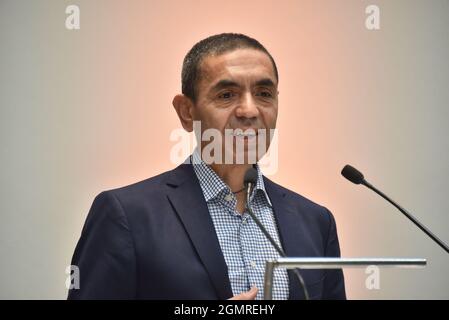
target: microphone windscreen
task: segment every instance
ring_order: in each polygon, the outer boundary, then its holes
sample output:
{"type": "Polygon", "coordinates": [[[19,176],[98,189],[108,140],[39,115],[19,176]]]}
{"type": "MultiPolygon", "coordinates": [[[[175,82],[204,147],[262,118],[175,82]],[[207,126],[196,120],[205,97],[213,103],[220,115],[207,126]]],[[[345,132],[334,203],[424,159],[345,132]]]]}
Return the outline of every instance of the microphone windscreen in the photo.
{"type": "Polygon", "coordinates": [[[244,185],[248,185],[250,182],[253,186],[256,184],[257,180],[257,171],[255,168],[251,167],[246,172],[244,178],[244,185]]]}
{"type": "Polygon", "coordinates": [[[341,173],[345,178],[352,182],[356,184],[359,184],[363,182],[364,181],[364,177],[362,173],[355,168],[349,165],[347,165],[342,169],[341,173]]]}

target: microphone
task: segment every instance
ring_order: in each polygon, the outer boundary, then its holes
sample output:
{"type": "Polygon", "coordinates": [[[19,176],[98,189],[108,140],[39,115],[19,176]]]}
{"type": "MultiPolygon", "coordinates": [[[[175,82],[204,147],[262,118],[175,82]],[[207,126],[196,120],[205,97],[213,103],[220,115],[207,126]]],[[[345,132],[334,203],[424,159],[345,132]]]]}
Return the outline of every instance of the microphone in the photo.
{"type": "Polygon", "coordinates": [[[372,190],[379,195],[389,202],[394,206],[400,211],[419,228],[448,253],[449,253],[449,247],[421,223],[417,219],[382,192],[366,181],[363,174],[359,171],[350,165],[346,165],[342,170],[341,173],[344,177],[355,184],[361,184],[372,190]]]}
{"type": "MultiPolygon", "coordinates": [[[[251,166],[246,172],[244,176],[244,185],[246,189],[247,193],[246,200],[246,207],[250,216],[254,220],[256,224],[262,232],[279,254],[282,257],[286,257],[286,255],[282,248],[277,244],[260,221],[255,215],[252,210],[250,204],[250,196],[257,182],[257,170],[251,166]]],[[[300,273],[298,269],[294,269],[294,272],[297,277],[299,281],[304,294],[306,300],[309,300],[309,295],[303,278],[300,273]]]]}

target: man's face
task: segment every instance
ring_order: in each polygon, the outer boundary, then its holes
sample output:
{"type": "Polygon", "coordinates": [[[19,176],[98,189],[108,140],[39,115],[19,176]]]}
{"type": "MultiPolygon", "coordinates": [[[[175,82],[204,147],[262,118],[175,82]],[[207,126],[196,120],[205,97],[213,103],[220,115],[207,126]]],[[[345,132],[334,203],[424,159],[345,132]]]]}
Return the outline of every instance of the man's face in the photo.
{"type": "MultiPolygon", "coordinates": [[[[252,128],[257,134],[260,129],[265,129],[266,135],[265,151],[270,145],[270,129],[274,129],[276,125],[278,106],[278,99],[277,82],[274,71],[273,65],[268,55],[258,50],[250,49],[238,49],[216,56],[206,56],[200,66],[200,79],[197,86],[197,101],[192,109],[193,120],[201,121],[201,133],[210,128],[218,129],[222,133],[224,142],[225,129],[241,129],[245,131],[252,128]]],[[[252,145],[257,144],[257,137],[244,137],[245,151],[247,151],[249,141],[253,141],[252,145]]],[[[264,155],[257,152],[257,161],[264,155]]],[[[210,142],[202,142],[202,148],[210,142]]],[[[236,144],[234,139],[234,153],[236,144]]]]}

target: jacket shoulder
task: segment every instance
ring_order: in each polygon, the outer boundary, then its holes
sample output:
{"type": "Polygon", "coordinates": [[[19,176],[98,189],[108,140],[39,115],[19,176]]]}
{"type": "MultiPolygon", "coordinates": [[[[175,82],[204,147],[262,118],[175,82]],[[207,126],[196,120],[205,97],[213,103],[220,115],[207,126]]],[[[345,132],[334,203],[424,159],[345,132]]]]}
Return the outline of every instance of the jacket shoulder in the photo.
{"type": "Polygon", "coordinates": [[[126,211],[133,211],[136,209],[148,208],[159,209],[164,202],[163,200],[172,187],[175,187],[187,179],[196,179],[193,169],[190,164],[182,164],[171,170],[159,174],[150,178],[121,187],[107,190],[100,193],[97,197],[115,198],[123,209],[126,211]]]}
{"type": "Polygon", "coordinates": [[[277,183],[265,177],[264,178],[265,184],[271,189],[277,190],[279,192],[285,194],[285,199],[289,199],[288,200],[290,204],[297,211],[305,215],[310,219],[316,219],[320,222],[328,225],[331,220],[333,220],[333,216],[329,209],[324,206],[317,203],[308,198],[277,183]]]}
{"type": "Polygon", "coordinates": [[[311,200],[300,194],[281,185],[269,179],[264,176],[265,185],[266,184],[268,184],[271,188],[276,189],[281,193],[285,193],[287,196],[295,201],[302,203],[304,205],[317,209],[326,209],[325,207],[311,200]]]}

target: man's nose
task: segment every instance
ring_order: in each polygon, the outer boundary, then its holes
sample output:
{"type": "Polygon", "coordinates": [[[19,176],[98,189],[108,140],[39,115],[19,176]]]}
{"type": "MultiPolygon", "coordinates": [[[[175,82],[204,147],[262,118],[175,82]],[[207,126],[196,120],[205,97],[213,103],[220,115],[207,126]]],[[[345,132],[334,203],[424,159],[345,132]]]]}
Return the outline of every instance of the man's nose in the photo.
{"type": "Polygon", "coordinates": [[[259,114],[259,110],[256,102],[253,95],[251,93],[247,93],[243,96],[242,100],[239,105],[236,109],[236,116],[239,118],[256,118],[259,114]]]}

